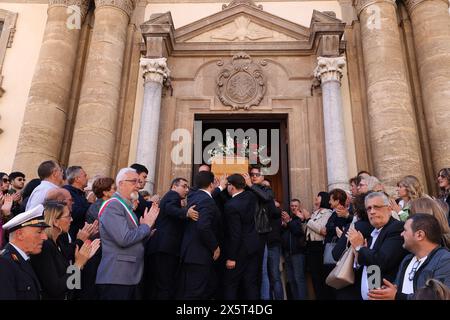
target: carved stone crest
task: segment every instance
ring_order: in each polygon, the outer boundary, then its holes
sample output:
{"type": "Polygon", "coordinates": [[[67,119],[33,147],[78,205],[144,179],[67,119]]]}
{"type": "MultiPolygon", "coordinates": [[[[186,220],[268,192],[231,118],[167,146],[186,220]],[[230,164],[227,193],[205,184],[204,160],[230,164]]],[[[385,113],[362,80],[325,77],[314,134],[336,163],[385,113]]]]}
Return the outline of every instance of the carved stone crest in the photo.
{"type": "MultiPolygon", "coordinates": [[[[266,87],[266,83],[263,72],[260,67],[266,65],[266,61],[262,61],[258,64],[253,62],[249,55],[244,52],[237,53],[239,54],[234,55],[231,62],[223,67],[217,78],[217,85],[216,89],[218,97],[224,105],[231,106],[234,110],[243,109],[247,110],[252,106],[259,105],[265,93],[266,87]]],[[[224,62],[220,61],[217,65],[222,66],[224,62]]]]}

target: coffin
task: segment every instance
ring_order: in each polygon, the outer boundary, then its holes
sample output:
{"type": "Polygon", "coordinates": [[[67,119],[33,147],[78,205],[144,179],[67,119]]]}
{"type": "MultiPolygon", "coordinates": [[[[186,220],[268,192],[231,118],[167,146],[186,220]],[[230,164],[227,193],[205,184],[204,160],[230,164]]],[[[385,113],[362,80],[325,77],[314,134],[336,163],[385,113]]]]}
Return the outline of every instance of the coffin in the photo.
{"type": "Polygon", "coordinates": [[[230,175],[236,173],[242,174],[244,173],[248,173],[249,169],[249,162],[246,157],[236,156],[220,156],[212,159],[211,164],[211,170],[216,177],[226,174],[226,175],[230,175]]]}

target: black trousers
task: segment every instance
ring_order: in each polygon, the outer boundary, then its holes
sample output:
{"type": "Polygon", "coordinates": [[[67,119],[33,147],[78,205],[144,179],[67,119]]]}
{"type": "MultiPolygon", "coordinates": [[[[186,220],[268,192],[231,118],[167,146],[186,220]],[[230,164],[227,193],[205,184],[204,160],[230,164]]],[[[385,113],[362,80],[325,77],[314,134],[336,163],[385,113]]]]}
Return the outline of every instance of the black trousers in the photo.
{"type": "Polygon", "coordinates": [[[138,299],[138,289],[137,285],[127,285],[105,284],[98,284],[99,298],[101,300],[134,300],[138,299]]]}
{"type": "Polygon", "coordinates": [[[260,260],[258,254],[260,253],[255,253],[241,258],[236,261],[236,267],[233,269],[226,269],[224,273],[223,285],[224,293],[224,300],[236,300],[240,298],[238,293],[242,293],[242,298],[248,300],[258,300],[260,297],[259,285],[258,280],[259,264],[260,260]],[[240,286],[242,290],[239,290],[240,286]]]}
{"type": "Polygon", "coordinates": [[[204,300],[212,298],[215,292],[217,285],[217,279],[214,268],[212,263],[207,265],[184,263],[181,266],[179,277],[179,285],[176,296],[176,299],[181,300],[204,300]]]}
{"type": "Polygon", "coordinates": [[[101,261],[101,247],[92,258],[88,260],[82,271],[81,285],[81,289],[78,293],[78,299],[83,300],[98,300],[98,295],[99,297],[97,285],[95,284],[97,272],[98,267],[101,261]]]}
{"type": "Polygon", "coordinates": [[[151,255],[149,259],[151,271],[149,275],[151,281],[147,281],[147,285],[151,286],[150,296],[146,295],[146,298],[149,298],[159,300],[166,300],[173,299],[175,295],[177,274],[179,266],[179,258],[180,257],[166,253],[160,252],[151,255]]]}
{"type": "Polygon", "coordinates": [[[320,241],[307,241],[307,257],[306,261],[307,269],[311,275],[313,286],[315,294],[317,300],[327,300],[326,287],[325,280],[323,259],[324,251],[324,244],[320,241]]]}

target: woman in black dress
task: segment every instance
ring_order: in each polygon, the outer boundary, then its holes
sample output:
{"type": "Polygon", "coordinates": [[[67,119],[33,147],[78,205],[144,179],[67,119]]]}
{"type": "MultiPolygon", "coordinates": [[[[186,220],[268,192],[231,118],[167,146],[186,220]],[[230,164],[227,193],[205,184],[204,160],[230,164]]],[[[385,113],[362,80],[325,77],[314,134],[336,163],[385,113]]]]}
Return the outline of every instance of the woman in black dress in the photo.
{"type": "MultiPolygon", "coordinates": [[[[43,244],[42,252],[38,255],[33,256],[30,260],[35,272],[39,279],[42,289],[42,295],[43,299],[51,299],[64,300],[73,299],[73,295],[74,291],[68,288],[67,280],[73,273],[67,273],[69,267],[72,263],[63,252],[61,243],[57,240],[62,233],[68,233],[72,219],[71,214],[67,206],[64,202],[56,201],[51,201],[44,204],[44,215],[45,221],[50,227],[45,230],[47,234],[48,238],[43,244]]],[[[73,266],[80,271],[89,259],[93,256],[100,246],[100,239],[92,241],[86,240],[81,247],[79,245],[75,246],[74,259],[73,266]]]]}

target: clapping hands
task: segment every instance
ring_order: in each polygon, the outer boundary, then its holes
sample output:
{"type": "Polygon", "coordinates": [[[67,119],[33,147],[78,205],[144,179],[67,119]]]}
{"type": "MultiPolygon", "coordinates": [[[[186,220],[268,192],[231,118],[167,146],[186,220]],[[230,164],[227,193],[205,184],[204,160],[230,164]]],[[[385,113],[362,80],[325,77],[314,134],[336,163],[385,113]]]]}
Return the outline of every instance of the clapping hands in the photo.
{"type": "Polygon", "coordinates": [[[160,209],[158,204],[157,203],[153,203],[150,209],[147,208],[145,209],[143,217],[141,217],[140,222],[142,224],[146,224],[150,227],[152,227],[154,224],[159,214],[160,209]]]}

